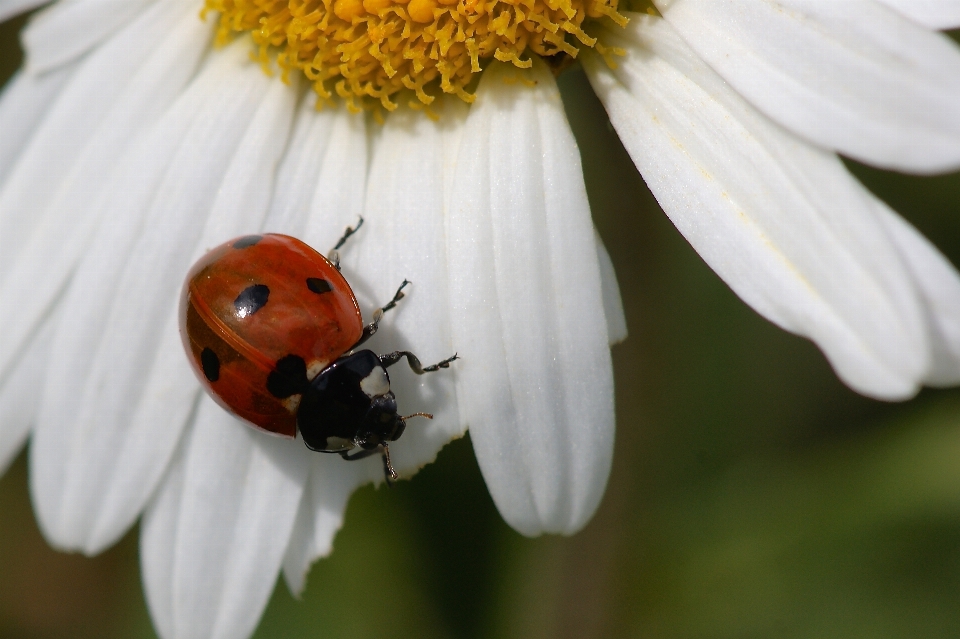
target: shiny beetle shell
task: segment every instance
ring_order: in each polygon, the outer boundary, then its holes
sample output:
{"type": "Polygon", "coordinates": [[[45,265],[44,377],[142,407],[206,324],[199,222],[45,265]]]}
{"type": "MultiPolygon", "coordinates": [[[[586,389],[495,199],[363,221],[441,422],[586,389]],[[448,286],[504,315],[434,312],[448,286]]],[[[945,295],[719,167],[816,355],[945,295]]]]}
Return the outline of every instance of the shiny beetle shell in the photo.
{"type": "Polygon", "coordinates": [[[289,368],[291,380],[313,378],[359,341],[363,330],[362,317],[350,286],[332,263],[302,241],[278,233],[240,237],[211,250],[193,266],[185,281],[180,302],[180,331],[186,349],[200,381],[220,405],[261,430],[293,438],[297,431],[297,411],[302,389],[283,376],[289,368]]]}

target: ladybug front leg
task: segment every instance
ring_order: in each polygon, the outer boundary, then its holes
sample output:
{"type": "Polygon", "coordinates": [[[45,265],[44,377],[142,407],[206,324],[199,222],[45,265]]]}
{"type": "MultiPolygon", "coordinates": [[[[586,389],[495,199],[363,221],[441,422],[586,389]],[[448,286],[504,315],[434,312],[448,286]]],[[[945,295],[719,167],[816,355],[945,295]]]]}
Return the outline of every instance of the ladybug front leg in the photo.
{"type": "Polygon", "coordinates": [[[338,249],[340,249],[350,237],[360,229],[364,221],[364,220],[361,216],[356,226],[352,227],[348,226],[341,237],[333,248],[329,251],[328,256],[329,261],[333,264],[336,269],[340,272],[340,257],[338,249]]]}
{"type": "Polygon", "coordinates": [[[344,460],[353,461],[363,459],[378,453],[382,453],[385,478],[388,485],[392,485],[391,480],[396,480],[400,477],[393,467],[390,458],[389,449],[386,444],[380,444],[377,448],[369,449],[363,449],[350,455],[346,450],[339,453],[344,460]]]}
{"type": "Polygon", "coordinates": [[[360,460],[381,452],[376,448],[371,449],[362,449],[359,451],[351,454],[349,451],[341,451],[338,453],[344,460],[351,461],[360,460]]]}
{"type": "Polygon", "coordinates": [[[443,369],[449,368],[449,364],[459,358],[457,354],[433,365],[425,367],[422,366],[418,358],[412,353],[408,351],[396,351],[389,354],[379,356],[381,362],[386,369],[406,356],[409,367],[418,375],[443,369]]]}
{"type": "Polygon", "coordinates": [[[360,339],[349,349],[352,351],[365,342],[377,332],[379,323],[385,312],[395,308],[398,302],[405,297],[403,289],[411,283],[405,279],[399,287],[391,301],[374,312],[372,322],[364,327],[360,339]]]}

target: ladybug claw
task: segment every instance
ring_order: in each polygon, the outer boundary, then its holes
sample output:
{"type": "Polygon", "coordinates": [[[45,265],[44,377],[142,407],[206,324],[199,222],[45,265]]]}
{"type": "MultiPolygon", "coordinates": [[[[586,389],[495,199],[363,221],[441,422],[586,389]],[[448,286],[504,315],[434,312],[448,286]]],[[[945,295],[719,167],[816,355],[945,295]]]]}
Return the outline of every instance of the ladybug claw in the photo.
{"type": "Polygon", "coordinates": [[[450,367],[450,363],[459,359],[460,359],[456,353],[455,355],[433,365],[427,367],[422,370],[425,372],[434,372],[440,369],[447,369],[450,367]]]}

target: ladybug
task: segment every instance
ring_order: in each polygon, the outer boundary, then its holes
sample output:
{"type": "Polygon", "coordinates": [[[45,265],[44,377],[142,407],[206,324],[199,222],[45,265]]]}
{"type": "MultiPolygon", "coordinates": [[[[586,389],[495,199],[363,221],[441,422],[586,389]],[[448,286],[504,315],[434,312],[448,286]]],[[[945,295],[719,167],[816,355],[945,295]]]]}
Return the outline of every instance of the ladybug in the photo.
{"type": "Polygon", "coordinates": [[[279,234],[248,235],[231,240],[209,251],[191,268],[185,280],[180,301],[180,333],[186,353],[201,384],[218,404],[259,430],[294,439],[298,430],[308,448],[319,452],[340,454],[345,460],[358,460],[380,452],[387,481],[399,478],[390,461],[388,442],[399,439],[409,417],[433,417],[423,412],[401,418],[386,369],[404,358],[415,373],[422,374],[449,367],[456,355],[424,368],[414,354],[403,350],[384,355],[356,349],[376,332],[381,317],[403,298],[408,281],[403,282],[391,301],[374,313],[373,321],[365,326],[353,291],[340,272],[337,250],[362,225],[362,218],[356,228],[348,228],[327,259],[299,239],[279,234]]]}

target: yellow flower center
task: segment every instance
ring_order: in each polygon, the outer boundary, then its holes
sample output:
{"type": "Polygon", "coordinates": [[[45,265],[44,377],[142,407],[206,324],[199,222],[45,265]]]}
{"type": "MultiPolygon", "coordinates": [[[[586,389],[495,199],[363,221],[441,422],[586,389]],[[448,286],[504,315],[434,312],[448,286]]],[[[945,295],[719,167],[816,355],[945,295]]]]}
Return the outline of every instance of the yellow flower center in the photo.
{"type": "Polygon", "coordinates": [[[594,47],[603,55],[609,52],[581,28],[585,19],[606,17],[623,26],[627,19],[617,12],[617,0],[205,0],[206,9],[221,13],[216,41],[223,45],[238,33],[250,32],[259,49],[260,59],[266,66],[274,56],[283,73],[299,69],[311,80],[322,101],[333,98],[333,90],[355,111],[373,99],[388,110],[396,109],[397,94],[407,90],[418,98],[410,106],[430,105],[439,89],[471,102],[470,84],[491,57],[527,69],[532,54],[555,60],[576,56],[581,46],[594,47]]]}

